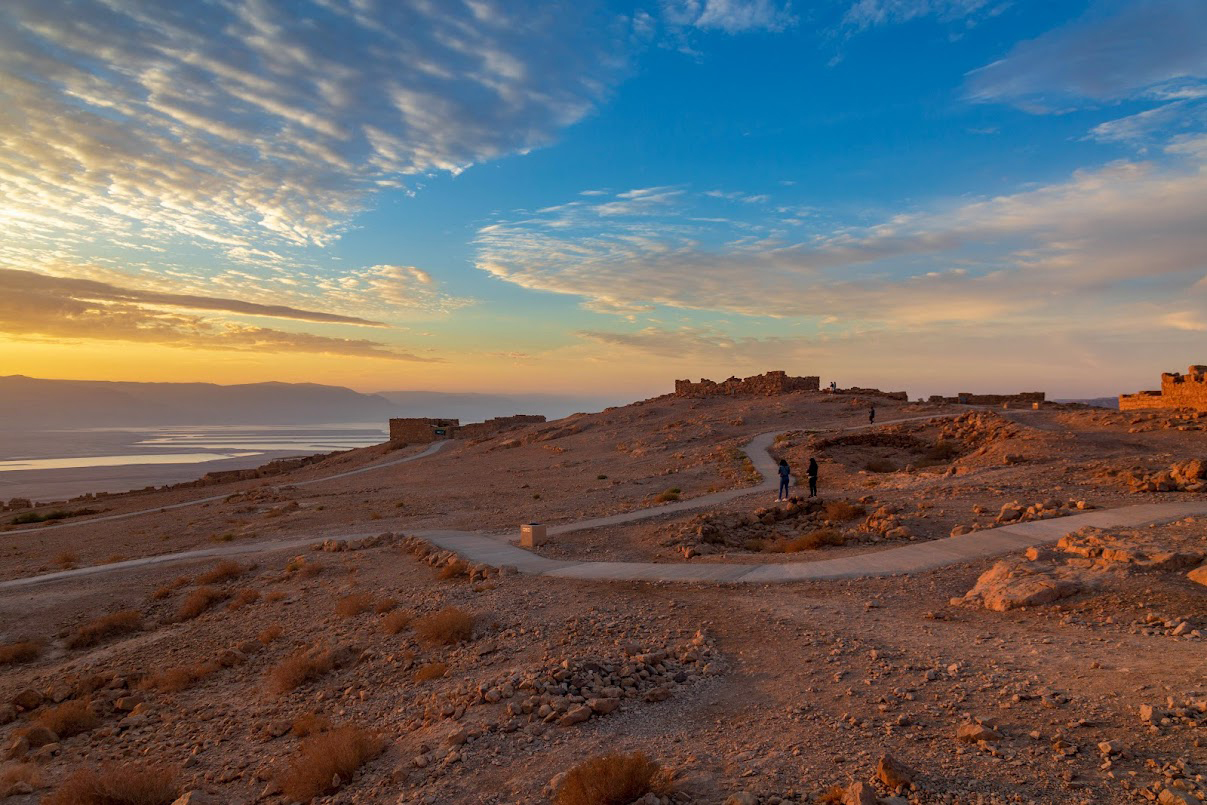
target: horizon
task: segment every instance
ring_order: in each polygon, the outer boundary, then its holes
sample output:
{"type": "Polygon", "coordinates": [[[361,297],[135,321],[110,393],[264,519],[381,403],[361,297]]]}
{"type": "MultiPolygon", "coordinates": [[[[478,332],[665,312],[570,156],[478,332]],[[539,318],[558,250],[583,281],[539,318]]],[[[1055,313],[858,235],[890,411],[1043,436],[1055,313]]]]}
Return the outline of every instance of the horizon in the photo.
{"type": "Polygon", "coordinates": [[[1051,398],[1100,398],[1155,387],[1161,374],[1207,360],[1207,5],[1193,0],[1099,0],[1026,7],[973,0],[840,0],[815,6],[771,0],[594,1],[552,11],[540,3],[232,3],[187,14],[134,0],[59,5],[17,0],[0,8],[0,135],[0,344],[3,375],[130,382],[315,383],[359,390],[642,397],[669,393],[676,378],[750,376],[774,369],[911,395],[1044,391],[1051,398]]]}

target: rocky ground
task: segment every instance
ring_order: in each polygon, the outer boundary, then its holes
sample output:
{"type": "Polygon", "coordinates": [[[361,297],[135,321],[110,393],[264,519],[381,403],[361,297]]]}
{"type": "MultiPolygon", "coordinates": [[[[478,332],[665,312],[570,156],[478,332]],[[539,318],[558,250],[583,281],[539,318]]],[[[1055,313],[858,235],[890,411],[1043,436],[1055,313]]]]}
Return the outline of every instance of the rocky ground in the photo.
{"type": "Polygon", "coordinates": [[[540,803],[566,797],[567,772],[599,754],[641,751],[662,767],[663,785],[642,801],[713,803],[839,802],[1010,803],[1207,802],[1206,517],[1113,532],[1080,529],[1050,547],[911,577],[763,586],[577,582],[467,566],[403,534],[433,526],[505,532],[524,521],[569,522],[756,483],[737,447],[759,432],[785,430],[775,450],[800,470],[814,454],[822,465],[822,502],[776,506],[763,494],[702,512],[567,534],[545,548],[551,555],[675,562],[809,561],[961,534],[1003,522],[1053,518],[1088,508],[1192,499],[1207,441],[1197,418],[1136,416],[1103,411],[971,412],[952,406],[880,403],[879,419],[920,418],[868,432],[837,430],[866,422],[863,400],[795,393],[772,399],[656,400],[515,432],[406,464],[300,488],[293,483],[416,451],[362,450],[277,478],[201,490],[170,490],[104,502],[111,511],[153,509],[138,518],[0,537],[7,579],[108,559],[287,538],[310,538],[313,546],[220,560],[176,562],[0,591],[0,789],[11,803],[66,802],[73,774],[128,764],[163,766],[172,796],[189,793],[191,803],[284,803],[303,800],[301,779],[335,755],[356,754],[351,770],[320,782],[317,803],[540,803]],[[223,496],[209,505],[159,512],[155,508],[201,494],[223,496]]]}

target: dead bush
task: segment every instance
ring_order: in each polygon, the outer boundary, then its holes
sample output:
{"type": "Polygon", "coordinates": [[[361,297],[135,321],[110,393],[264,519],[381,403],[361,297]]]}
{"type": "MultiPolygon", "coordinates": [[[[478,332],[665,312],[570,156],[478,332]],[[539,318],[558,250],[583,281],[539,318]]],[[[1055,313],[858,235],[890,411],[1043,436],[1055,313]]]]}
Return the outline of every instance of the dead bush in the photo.
{"type": "Polygon", "coordinates": [[[229,597],[227,593],[214,587],[198,587],[190,593],[181,604],[177,612],[177,619],[181,621],[193,619],[229,597]]]}
{"type": "Polygon", "coordinates": [[[283,632],[283,627],[279,624],[272,624],[261,631],[257,636],[257,640],[263,645],[267,645],[279,638],[283,632]]]}
{"type": "Polygon", "coordinates": [[[387,634],[396,635],[405,629],[411,624],[412,618],[411,613],[401,610],[394,610],[386,615],[382,620],[382,628],[387,634]]]}
{"type": "Polygon", "coordinates": [[[99,725],[100,719],[92,708],[91,701],[77,700],[67,701],[55,707],[42,710],[36,719],[36,723],[52,731],[62,739],[87,732],[99,725]]]}
{"type": "Polygon", "coordinates": [[[269,671],[267,677],[267,686],[270,692],[280,694],[288,692],[329,672],[334,666],[334,660],[331,651],[301,650],[289,656],[269,671]]]}
{"type": "Polygon", "coordinates": [[[350,725],[304,739],[297,757],[277,774],[276,779],[286,797],[293,801],[307,802],[331,790],[333,778],[348,781],[357,769],[380,752],[384,745],[379,735],[359,727],[350,725]]]}
{"type": "Polygon", "coordinates": [[[450,645],[471,640],[473,635],[474,619],[472,615],[454,607],[448,607],[433,614],[424,616],[414,621],[414,627],[421,640],[430,645],[450,645]]]}
{"type": "Polygon", "coordinates": [[[783,544],[781,552],[792,553],[816,549],[826,546],[833,546],[845,544],[846,539],[841,533],[833,529],[819,529],[790,540],[783,544]]]}
{"type": "Polygon", "coordinates": [[[195,582],[200,585],[207,585],[221,583],[240,577],[246,570],[241,564],[232,560],[223,560],[218,563],[210,570],[198,576],[195,582]]]}
{"type": "Polygon", "coordinates": [[[23,784],[35,789],[42,787],[44,782],[41,770],[33,763],[17,763],[7,764],[0,768],[0,799],[15,795],[17,784],[23,784]]]}
{"type": "Polygon", "coordinates": [[[640,751],[629,754],[616,753],[592,758],[570,770],[555,794],[555,805],[627,805],[651,792],[661,796],[671,792],[668,777],[662,773],[659,765],[640,751]]]}
{"type": "Polygon", "coordinates": [[[655,498],[655,502],[668,502],[677,501],[680,499],[681,489],[677,488],[670,488],[658,494],[655,498]]]}
{"type": "Polygon", "coordinates": [[[151,598],[157,600],[165,599],[170,596],[173,591],[189,584],[191,580],[188,576],[179,576],[171,582],[158,588],[152,593],[151,598]]]}
{"type": "Polygon", "coordinates": [[[67,647],[73,649],[90,647],[99,643],[108,638],[139,630],[142,625],[142,616],[137,610],[124,610],[96,618],[77,628],[66,640],[67,647]]]}
{"type": "Polygon", "coordinates": [[[37,658],[42,653],[42,643],[34,641],[20,641],[11,643],[0,645],[0,666],[27,662],[37,658]]]}
{"type": "Polygon", "coordinates": [[[203,678],[219,670],[217,663],[209,662],[187,666],[179,666],[152,673],[141,681],[140,687],[149,690],[154,690],[165,693],[176,693],[187,689],[203,678]]]}
{"type": "Polygon", "coordinates": [[[75,566],[79,561],[78,555],[70,551],[62,551],[55,556],[53,560],[55,564],[64,569],[69,569],[75,566]]]}
{"type": "Polygon", "coordinates": [[[397,606],[397,600],[390,598],[385,598],[377,601],[374,606],[374,612],[377,614],[384,614],[394,610],[397,606]]]}
{"type": "Polygon", "coordinates": [[[310,712],[295,718],[291,726],[291,734],[300,738],[304,738],[314,734],[325,732],[331,730],[331,725],[328,719],[314,712],[310,712]]]}
{"type": "Polygon", "coordinates": [[[469,572],[469,567],[467,563],[460,559],[456,559],[442,567],[438,574],[438,580],[452,580],[458,578],[467,576],[469,572]]]}
{"type": "Polygon", "coordinates": [[[162,767],[133,763],[111,766],[99,770],[80,770],[68,777],[56,791],[42,800],[42,805],[170,805],[181,794],[175,772],[162,767]]]}
{"type": "Polygon", "coordinates": [[[341,617],[352,617],[357,616],[372,609],[373,605],[373,595],[366,593],[354,593],[343,597],[338,602],[336,608],[336,614],[341,617]]]}
{"type": "Polygon", "coordinates": [[[447,673],[448,669],[448,664],[441,662],[432,662],[422,666],[415,671],[413,679],[416,683],[420,683],[444,677],[447,673]]]}
{"type": "Polygon", "coordinates": [[[864,469],[870,472],[877,473],[889,473],[896,472],[898,468],[895,463],[887,459],[872,459],[865,463],[864,469]]]}
{"type": "Polygon", "coordinates": [[[853,520],[864,515],[866,511],[863,506],[851,504],[845,501],[832,501],[823,506],[822,513],[823,518],[831,521],[842,522],[853,520]]]}
{"type": "Polygon", "coordinates": [[[237,592],[227,605],[228,611],[234,611],[240,609],[245,606],[257,602],[260,597],[260,593],[256,590],[250,588],[246,588],[237,592]]]}

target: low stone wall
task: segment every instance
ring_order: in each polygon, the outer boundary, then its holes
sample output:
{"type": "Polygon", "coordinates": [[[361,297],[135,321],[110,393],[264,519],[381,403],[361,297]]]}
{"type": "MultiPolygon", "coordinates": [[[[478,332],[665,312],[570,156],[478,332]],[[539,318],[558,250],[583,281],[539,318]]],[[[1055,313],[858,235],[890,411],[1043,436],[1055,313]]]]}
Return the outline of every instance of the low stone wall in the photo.
{"type": "Polygon", "coordinates": [[[533,424],[541,424],[546,422],[546,417],[542,415],[513,415],[511,416],[493,418],[480,423],[473,423],[462,426],[457,429],[456,434],[459,438],[485,438],[504,431],[533,424]]]}
{"type": "Polygon", "coordinates": [[[410,444],[431,442],[443,439],[452,438],[459,426],[459,419],[415,418],[390,418],[389,423],[389,437],[391,442],[400,442],[410,444]]]}
{"type": "Polygon", "coordinates": [[[1120,410],[1134,410],[1148,408],[1189,408],[1197,410],[1207,410],[1207,365],[1190,365],[1185,375],[1175,372],[1161,374],[1161,391],[1142,391],[1136,394],[1120,394],[1119,403],[1120,410]]]}
{"type": "Polygon", "coordinates": [[[1045,392],[1024,392],[1013,394],[978,394],[962,392],[953,397],[946,397],[939,395],[932,395],[927,401],[935,403],[948,403],[970,405],[1032,408],[1037,403],[1044,403],[1046,398],[1045,392]]]}
{"type": "Polygon", "coordinates": [[[719,383],[708,379],[702,379],[697,384],[687,379],[675,381],[675,395],[681,397],[696,397],[729,396],[743,394],[762,396],[770,396],[797,391],[816,391],[820,389],[820,378],[816,376],[795,377],[789,376],[783,371],[776,370],[760,375],[744,378],[731,377],[719,383]]]}

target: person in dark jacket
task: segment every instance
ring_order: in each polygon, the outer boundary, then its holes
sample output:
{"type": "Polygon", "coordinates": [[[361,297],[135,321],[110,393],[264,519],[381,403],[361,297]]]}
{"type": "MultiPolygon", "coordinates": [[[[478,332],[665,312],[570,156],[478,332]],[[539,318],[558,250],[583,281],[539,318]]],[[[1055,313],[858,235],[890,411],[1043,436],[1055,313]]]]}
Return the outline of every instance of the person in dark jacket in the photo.
{"type": "Polygon", "coordinates": [[[809,464],[807,469],[807,473],[809,486],[809,497],[817,496],[818,465],[815,458],[810,458],[809,464]]]}
{"type": "Polygon", "coordinates": [[[781,459],[778,466],[779,482],[779,490],[777,496],[777,502],[783,501],[788,499],[788,492],[790,480],[790,467],[785,459],[781,459]]]}
{"type": "Polygon", "coordinates": [[[874,424],[875,419],[876,411],[874,404],[869,406],[869,424],[874,424]]]}

